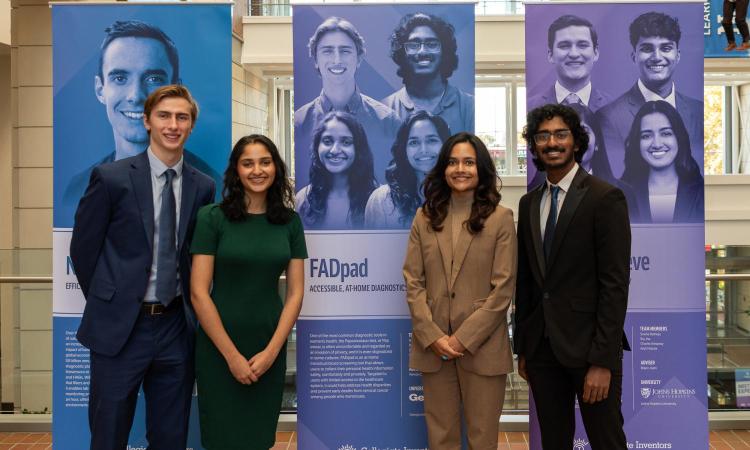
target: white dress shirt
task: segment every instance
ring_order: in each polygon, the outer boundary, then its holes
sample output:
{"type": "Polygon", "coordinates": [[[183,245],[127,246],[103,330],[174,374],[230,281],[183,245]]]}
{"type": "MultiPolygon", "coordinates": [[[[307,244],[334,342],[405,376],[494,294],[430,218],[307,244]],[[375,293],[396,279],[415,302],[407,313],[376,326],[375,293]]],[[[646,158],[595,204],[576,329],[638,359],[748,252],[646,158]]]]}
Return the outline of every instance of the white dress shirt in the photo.
{"type": "MultiPolygon", "coordinates": [[[[578,163],[575,163],[572,169],[556,184],[560,189],[557,195],[557,217],[559,221],[559,214],[562,208],[566,195],[579,168],[578,163]]],[[[543,193],[540,205],[540,215],[541,235],[542,241],[544,238],[547,219],[549,215],[551,206],[550,195],[550,187],[552,184],[546,179],[546,187],[543,193]]]]}
{"type": "Polygon", "coordinates": [[[592,89],[591,81],[585,86],[577,92],[573,92],[568,90],[559,83],[559,81],[555,81],[555,91],[556,95],[557,103],[562,103],[569,94],[574,94],[578,96],[582,103],[586,106],[588,106],[592,89]]]}
{"type": "Polygon", "coordinates": [[[662,97],[658,94],[650,90],[644,85],[639,78],[638,83],[639,89],[643,96],[646,101],[665,101],[671,105],[672,107],[676,109],[675,91],[675,87],[673,82],[670,94],[666,97],[662,97]]]}

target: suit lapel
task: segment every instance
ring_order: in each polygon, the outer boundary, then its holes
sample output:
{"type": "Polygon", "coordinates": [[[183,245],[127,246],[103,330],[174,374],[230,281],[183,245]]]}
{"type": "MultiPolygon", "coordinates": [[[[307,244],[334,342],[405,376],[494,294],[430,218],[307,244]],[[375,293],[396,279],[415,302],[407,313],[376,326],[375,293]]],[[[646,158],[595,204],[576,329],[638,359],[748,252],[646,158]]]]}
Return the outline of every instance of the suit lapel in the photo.
{"type": "Polygon", "coordinates": [[[588,184],[583,181],[590,175],[580,167],[572,182],[569,190],[566,194],[555,228],[555,232],[550,253],[550,258],[547,262],[547,268],[552,266],[562,241],[567,231],[571,221],[581,201],[585,195],[588,189],[588,184]]]}
{"type": "Polygon", "coordinates": [[[154,212],[151,173],[146,152],[142,152],[131,164],[131,169],[130,176],[135,194],[149,247],[153,250],[154,228],[154,212]]]}
{"type": "Polygon", "coordinates": [[[636,113],[637,113],[641,106],[645,104],[645,99],[638,86],[637,82],[631,89],[627,98],[629,105],[629,110],[631,114],[631,118],[635,117],[636,113]]]}
{"type": "Polygon", "coordinates": [[[453,263],[456,265],[457,269],[454,273],[451,266],[451,275],[449,287],[451,290],[460,271],[471,243],[474,237],[466,228],[462,226],[456,245],[453,257],[453,263]]]}
{"type": "Polygon", "coordinates": [[[540,206],[543,193],[546,188],[546,184],[544,181],[532,194],[530,209],[530,219],[531,233],[534,250],[536,256],[537,264],[535,273],[539,273],[539,284],[541,285],[541,279],[546,272],[545,262],[541,232],[540,217],[540,206]]]}
{"type": "Polygon", "coordinates": [[[555,88],[555,84],[553,83],[551,87],[546,93],[544,97],[545,102],[548,103],[557,103],[557,98],[555,88]]]}
{"type": "Polygon", "coordinates": [[[178,255],[181,250],[184,242],[196,197],[197,193],[197,183],[195,179],[195,170],[183,161],[182,180],[182,188],[178,237],[178,255]]]}
{"type": "Polygon", "coordinates": [[[451,239],[452,235],[452,226],[448,216],[443,222],[443,227],[442,231],[434,233],[436,237],[437,243],[441,254],[446,284],[450,290],[451,287],[451,272],[453,257],[453,252],[451,239]]]}

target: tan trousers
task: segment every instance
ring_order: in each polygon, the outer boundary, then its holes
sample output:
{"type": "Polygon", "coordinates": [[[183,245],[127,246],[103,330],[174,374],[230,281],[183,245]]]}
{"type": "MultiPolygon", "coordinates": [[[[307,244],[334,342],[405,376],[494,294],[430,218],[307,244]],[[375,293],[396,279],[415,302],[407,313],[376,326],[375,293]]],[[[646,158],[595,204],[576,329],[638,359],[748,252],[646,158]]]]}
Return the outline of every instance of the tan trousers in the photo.
{"type": "Polygon", "coordinates": [[[505,394],[506,375],[494,376],[483,376],[464,370],[453,360],[443,363],[439,372],[429,373],[422,373],[424,392],[424,407],[428,433],[429,450],[461,450],[461,404],[463,407],[469,450],[496,450],[498,443],[499,422],[505,394]]]}

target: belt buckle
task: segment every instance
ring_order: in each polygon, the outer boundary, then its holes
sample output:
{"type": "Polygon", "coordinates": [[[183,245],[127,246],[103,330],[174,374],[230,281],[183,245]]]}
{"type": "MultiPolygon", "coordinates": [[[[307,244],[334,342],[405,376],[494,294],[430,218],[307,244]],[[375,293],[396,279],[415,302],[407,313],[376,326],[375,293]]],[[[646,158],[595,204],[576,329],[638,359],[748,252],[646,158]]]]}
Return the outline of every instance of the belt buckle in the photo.
{"type": "Polygon", "coordinates": [[[160,309],[161,304],[157,302],[156,302],[149,305],[148,306],[147,312],[148,314],[153,316],[158,315],[162,315],[164,311],[160,309]]]}

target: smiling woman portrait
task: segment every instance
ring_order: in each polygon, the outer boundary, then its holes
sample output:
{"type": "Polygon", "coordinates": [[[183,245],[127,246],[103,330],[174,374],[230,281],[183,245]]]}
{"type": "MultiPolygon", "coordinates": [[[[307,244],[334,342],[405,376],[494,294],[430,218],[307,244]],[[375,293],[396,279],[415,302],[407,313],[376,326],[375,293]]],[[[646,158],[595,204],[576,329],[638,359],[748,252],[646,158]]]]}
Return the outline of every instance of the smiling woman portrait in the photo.
{"type": "Polygon", "coordinates": [[[223,201],[219,204],[207,205],[199,211],[191,248],[193,259],[191,278],[191,298],[200,326],[196,339],[196,372],[202,443],[206,450],[265,450],[273,447],[282,398],[286,368],[286,340],[300,312],[304,286],[303,259],[308,258],[301,218],[292,210],[293,191],[287,177],[287,170],[274,143],[263,135],[250,135],[240,139],[233,148],[224,177],[223,201]],[[288,285],[283,303],[278,293],[279,276],[285,271],[288,285]]]}
{"type": "Polygon", "coordinates": [[[364,129],[352,115],[339,111],[332,111],[325,116],[314,133],[309,176],[310,184],[299,190],[295,200],[296,208],[308,229],[359,229],[363,227],[365,206],[370,195],[377,186],[373,170],[373,158],[364,129]]]}
{"type": "Polygon", "coordinates": [[[387,183],[375,190],[368,200],[365,211],[365,229],[401,229],[409,227],[417,209],[424,200],[422,185],[427,174],[434,166],[443,143],[451,135],[448,126],[443,119],[424,111],[419,111],[407,119],[398,131],[396,139],[391,149],[392,158],[386,170],[387,183]]]}
{"type": "Polygon", "coordinates": [[[625,168],[620,181],[628,203],[631,223],[687,223],[702,222],[704,218],[704,182],[698,165],[692,156],[689,135],[681,117],[675,108],[665,101],[649,101],[644,104],[636,114],[625,144],[625,168]]]}
{"type": "Polygon", "coordinates": [[[443,144],[435,166],[425,180],[425,203],[417,212],[411,228],[403,271],[413,329],[410,353],[410,368],[421,372],[424,389],[424,408],[430,450],[444,450],[461,448],[462,427],[468,439],[469,448],[481,449],[497,448],[500,416],[504,399],[506,377],[513,369],[508,330],[507,313],[515,288],[517,243],[512,211],[500,205],[500,196],[495,165],[487,149],[480,139],[470,133],[457,133],[443,144]]]}

